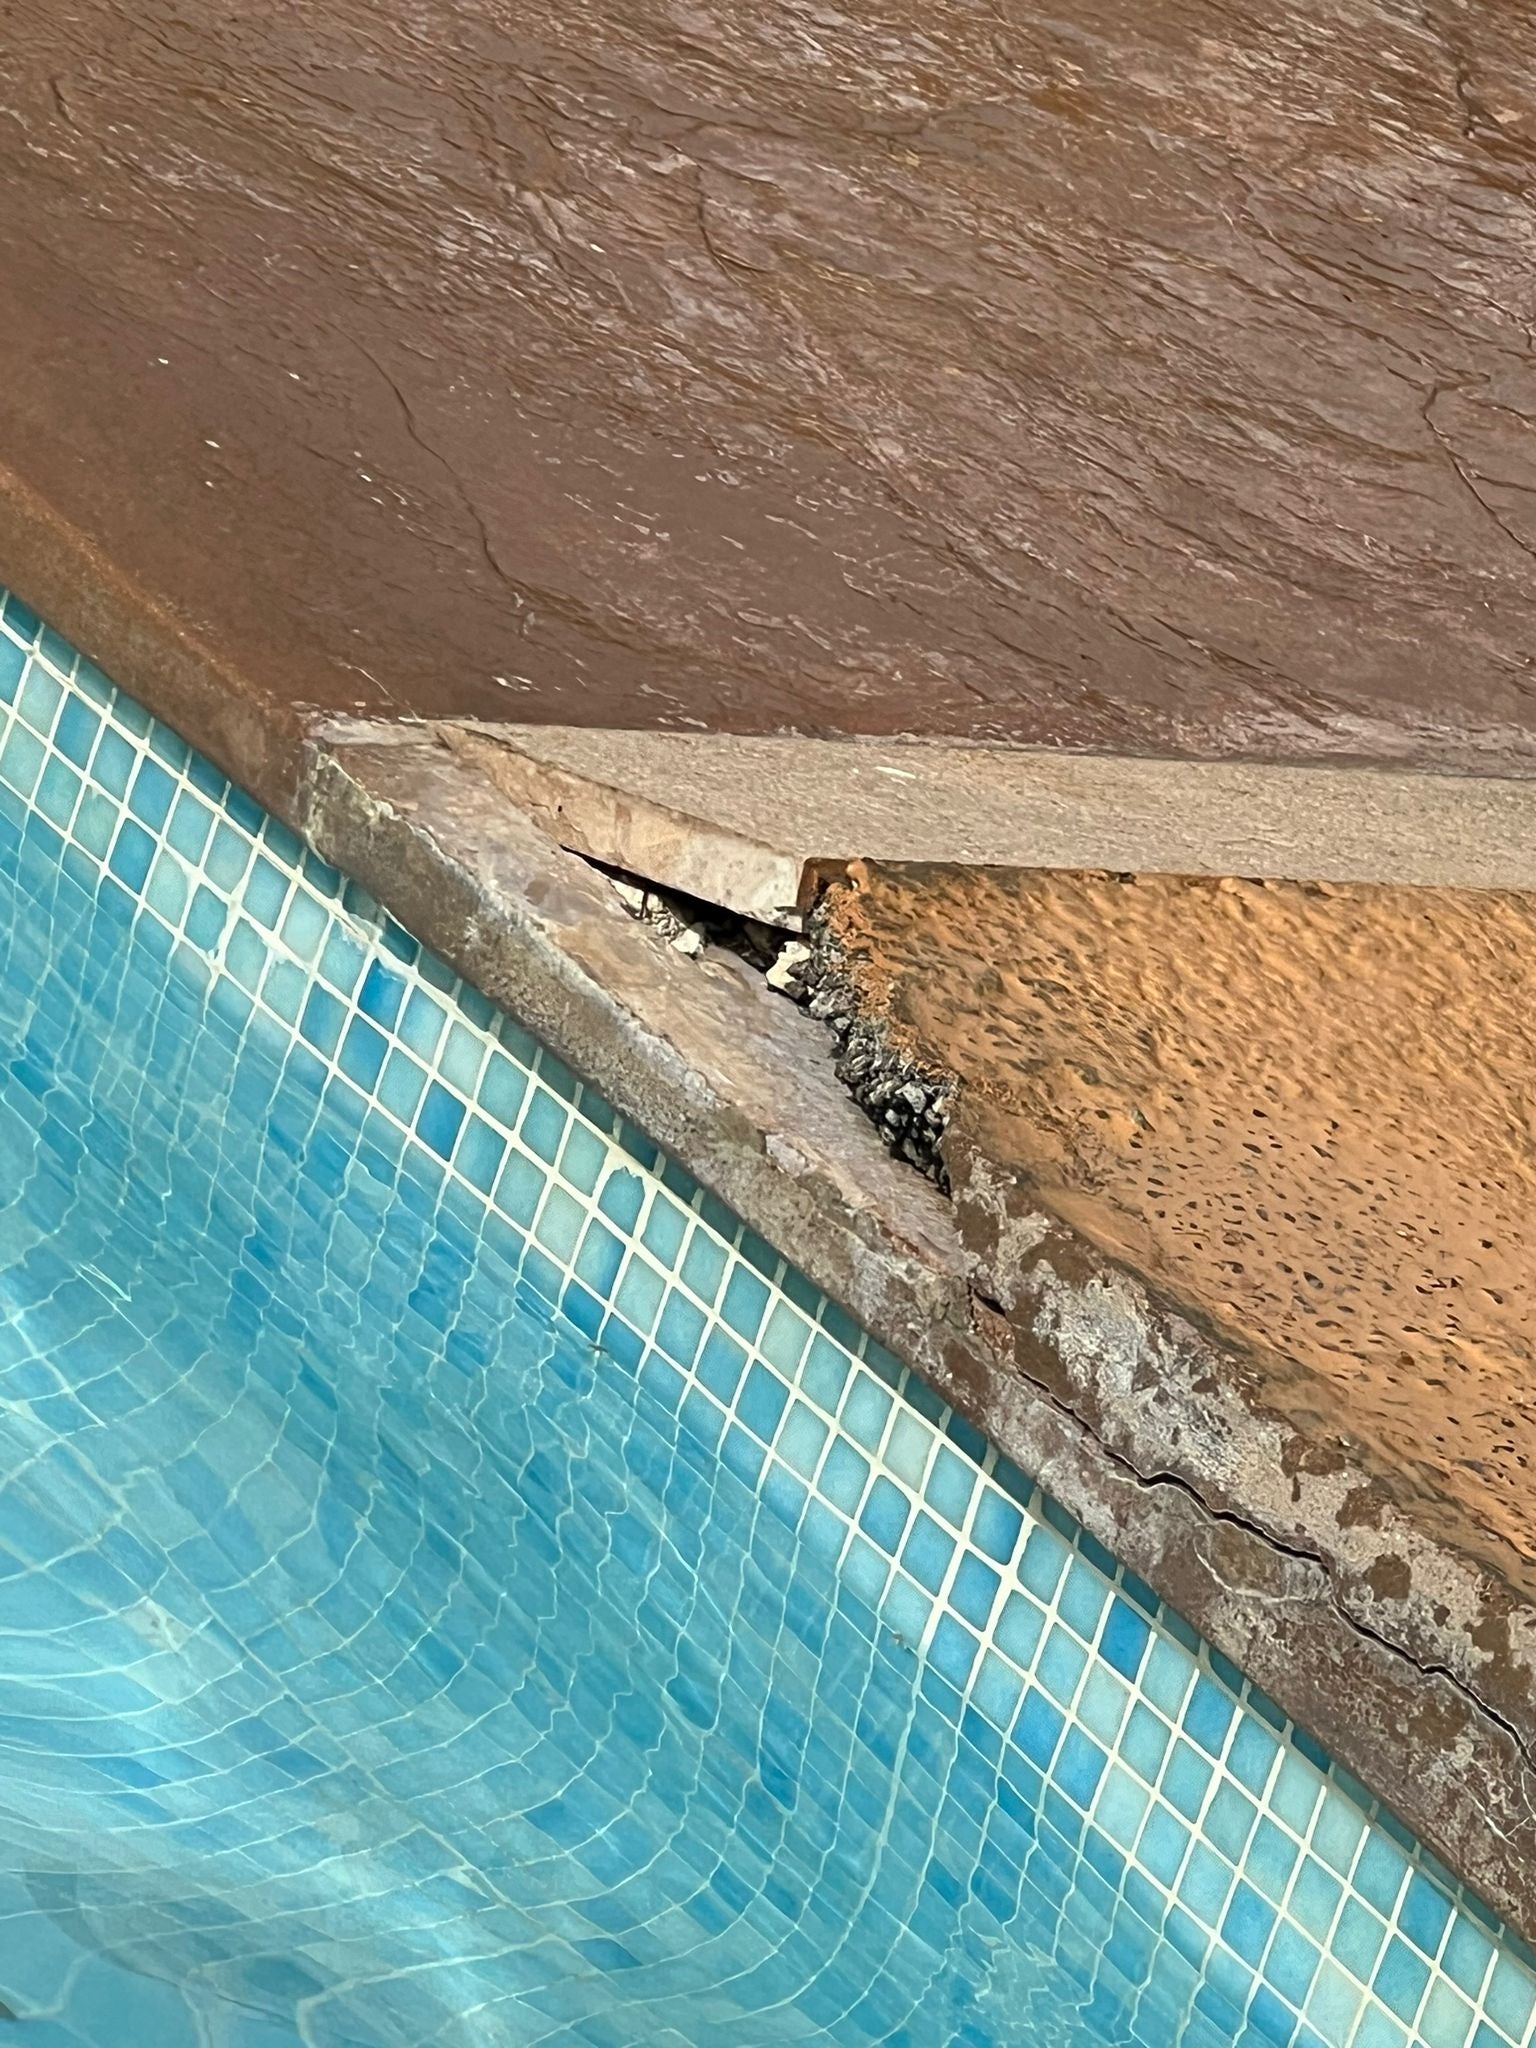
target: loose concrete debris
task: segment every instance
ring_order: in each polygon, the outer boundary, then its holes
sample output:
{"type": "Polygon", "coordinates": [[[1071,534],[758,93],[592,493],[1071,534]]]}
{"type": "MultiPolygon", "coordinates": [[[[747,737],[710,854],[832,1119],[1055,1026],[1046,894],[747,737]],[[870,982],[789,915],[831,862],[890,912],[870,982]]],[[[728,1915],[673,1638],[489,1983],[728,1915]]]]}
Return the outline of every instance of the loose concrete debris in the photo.
{"type": "Polygon", "coordinates": [[[671,948],[689,957],[698,957],[710,946],[734,953],[761,972],[773,966],[787,935],[782,930],[675,891],[666,890],[592,860],[590,864],[605,876],[631,915],[653,927],[671,948]]]}
{"type": "Polygon", "coordinates": [[[813,959],[807,964],[805,1005],[810,1015],[826,1022],[834,1040],[834,1070],[874,1124],[888,1147],[948,1192],[950,1179],[940,1150],[952,1109],[952,1087],[947,1080],[921,1071],[907,1053],[889,1043],[882,1021],[860,1014],[824,925],[814,927],[813,959]]]}
{"type": "Polygon", "coordinates": [[[813,956],[811,947],[801,941],[792,939],[783,944],[776,958],[767,969],[765,978],[769,987],[798,1000],[804,992],[809,966],[813,956]]]}
{"type": "Polygon", "coordinates": [[[708,936],[703,924],[685,913],[678,903],[665,894],[622,876],[611,873],[607,877],[623,903],[633,916],[654,926],[670,946],[687,957],[696,957],[704,951],[708,936]]]}
{"type": "Polygon", "coordinates": [[[948,1191],[948,1176],[939,1150],[953,1105],[950,1082],[920,1071],[909,1055],[888,1043],[882,1023],[859,1014],[851,985],[842,974],[837,949],[822,919],[813,918],[807,939],[655,888],[635,878],[602,869],[630,914],[654,927],[671,949],[696,958],[711,944],[735,952],[763,973],[767,984],[827,1024],[834,1043],[834,1069],[891,1150],[948,1191]]]}

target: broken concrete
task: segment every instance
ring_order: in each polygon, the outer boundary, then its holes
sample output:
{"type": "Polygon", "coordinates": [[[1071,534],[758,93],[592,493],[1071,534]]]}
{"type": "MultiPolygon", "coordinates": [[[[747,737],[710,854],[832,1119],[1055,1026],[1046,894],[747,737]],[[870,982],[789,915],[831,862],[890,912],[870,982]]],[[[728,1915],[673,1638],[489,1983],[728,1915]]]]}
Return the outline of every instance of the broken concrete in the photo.
{"type": "Polygon", "coordinates": [[[823,879],[856,858],[898,864],[1080,869],[1494,889],[1536,888],[1536,781],[1386,769],[1166,760],[967,746],[939,740],[873,741],[451,724],[443,732],[561,843],[603,861],[767,921],[797,925],[823,879]]]}
{"type": "Polygon", "coordinates": [[[1160,1294],[1053,1216],[958,1132],[947,1148],[957,1187],[953,1210],[928,1183],[890,1159],[821,1056],[818,1026],[729,954],[684,961],[624,910],[606,879],[508,810],[499,793],[429,738],[360,736],[310,748],[293,821],[498,1002],[505,1004],[958,1406],[1314,1734],[1522,1932],[1536,1936],[1536,1615],[1522,1587],[1421,1519],[1350,1442],[1277,1409],[1253,1352],[1160,1294]]]}

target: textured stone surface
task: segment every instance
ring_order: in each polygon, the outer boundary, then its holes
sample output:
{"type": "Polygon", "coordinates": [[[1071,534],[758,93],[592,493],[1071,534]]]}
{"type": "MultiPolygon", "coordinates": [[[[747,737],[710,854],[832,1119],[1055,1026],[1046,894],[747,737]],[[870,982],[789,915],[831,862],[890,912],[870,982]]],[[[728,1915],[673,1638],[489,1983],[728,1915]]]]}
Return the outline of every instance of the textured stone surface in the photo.
{"type": "Polygon", "coordinates": [[[1021,6],[629,3],[252,0],[10,0],[0,92],[0,252],[7,301],[0,396],[0,573],[71,632],[111,621],[58,586],[58,541],[15,515],[27,491],[113,565],[135,607],[208,650],[264,703],[617,725],[939,735],[1192,754],[1379,757],[1530,771],[1536,765],[1531,181],[1536,31],[1521,12],[1451,1],[1320,0],[1282,15],[1214,0],[1086,0],[1067,17],[1021,6]]]}
{"type": "Polygon", "coordinates": [[[1096,876],[865,869],[834,901],[830,921],[855,969],[852,978],[929,1065],[960,1077],[971,1132],[1059,1218],[1242,1341],[1294,1364],[1276,1398],[1295,1415],[1356,1438],[1470,1548],[1485,1551],[1536,1595],[1536,1338],[1536,1170],[1531,1089],[1536,1066],[1536,897],[1096,876]]]}

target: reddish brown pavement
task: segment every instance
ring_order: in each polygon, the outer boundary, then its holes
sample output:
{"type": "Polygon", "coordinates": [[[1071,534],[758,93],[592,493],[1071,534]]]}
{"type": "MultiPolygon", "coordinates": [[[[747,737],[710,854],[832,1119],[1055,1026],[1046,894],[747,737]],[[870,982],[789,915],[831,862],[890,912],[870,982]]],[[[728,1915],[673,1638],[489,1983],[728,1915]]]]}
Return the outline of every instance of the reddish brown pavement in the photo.
{"type": "Polygon", "coordinates": [[[1217,0],[1085,0],[1071,11],[812,0],[446,0],[6,1],[0,87],[0,574],[87,642],[271,795],[293,734],[313,711],[805,734],[921,734],[1198,757],[1390,760],[1528,774],[1536,764],[1535,219],[1536,25],[1519,10],[1451,1],[1315,0],[1287,13],[1217,0]]]}

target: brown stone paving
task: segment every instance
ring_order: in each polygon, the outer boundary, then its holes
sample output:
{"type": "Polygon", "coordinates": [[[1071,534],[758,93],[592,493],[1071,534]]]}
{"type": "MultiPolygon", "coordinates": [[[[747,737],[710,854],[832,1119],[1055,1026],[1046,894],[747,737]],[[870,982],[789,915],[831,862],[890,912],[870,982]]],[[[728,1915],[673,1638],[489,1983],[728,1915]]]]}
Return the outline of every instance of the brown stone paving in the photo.
{"type": "Polygon", "coordinates": [[[1310,1435],[1354,1438],[1460,1529],[1463,1544],[1536,1581],[1536,896],[1147,877],[862,867],[833,899],[832,923],[868,1005],[925,1067],[960,1077],[968,1131],[992,1159],[1015,1168],[1040,1204],[1221,1329],[1304,1370],[1271,1377],[1269,1392],[1310,1435]]]}
{"type": "MultiPolygon", "coordinates": [[[[1536,369],[1535,22],[1526,10],[1453,1],[1317,0],[1287,11],[1217,0],[1084,0],[1069,11],[887,0],[847,9],[794,0],[333,0],[9,0],[0,73],[0,572],[58,616],[70,581],[52,521],[67,522],[120,583],[116,611],[92,615],[98,654],[142,620],[193,641],[234,690],[277,716],[296,707],[761,732],[924,734],[1180,755],[1392,759],[1531,772],[1536,766],[1536,369]]],[[[252,748],[226,709],[221,743],[252,748]]]]}

